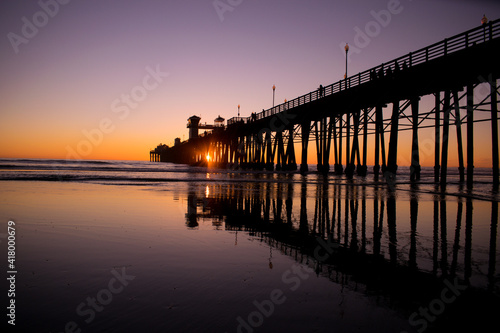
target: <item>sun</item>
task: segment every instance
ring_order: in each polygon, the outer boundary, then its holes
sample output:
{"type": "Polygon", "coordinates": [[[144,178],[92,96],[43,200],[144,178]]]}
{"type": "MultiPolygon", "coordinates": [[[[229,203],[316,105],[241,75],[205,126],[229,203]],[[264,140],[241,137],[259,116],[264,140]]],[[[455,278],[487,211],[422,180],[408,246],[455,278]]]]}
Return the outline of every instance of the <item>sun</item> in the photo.
{"type": "Polygon", "coordinates": [[[212,157],[208,154],[207,153],[206,158],[207,162],[210,162],[211,158],[212,157]]]}

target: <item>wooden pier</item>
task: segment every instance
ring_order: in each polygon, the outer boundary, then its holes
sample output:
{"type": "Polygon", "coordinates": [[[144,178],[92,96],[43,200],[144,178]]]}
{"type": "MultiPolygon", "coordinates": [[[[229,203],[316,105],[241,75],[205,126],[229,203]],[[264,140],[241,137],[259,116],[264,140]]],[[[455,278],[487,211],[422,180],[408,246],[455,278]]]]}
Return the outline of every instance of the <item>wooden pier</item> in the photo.
{"type": "Polygon", "coordinates": [[[294,172],[300,167],[300,172],[308,172],[307,158],[310,140],[315,142],[318,172],[330,172],[329,160],[333,152],[334,172],[352,177],[355,173],[362,176],[367,174],[368,136],[375,136],[373,172],[376,178],[380,174],[395,175],[397,171],[398,143],[398,133],[407,130],[412,132],[411,149],[411,180],[420,179],[419,130],[426,128],[434,128],[435,181],[445,185],[447,180],[450,128],[454,123],[456,130],[460,178],[472,186],[474,174],[474,123],[487,121],[491,123],[493,184],[498,188],[499,182],[498,110],[498,82],[500,70],[500,20],[495,20],[347,78],[248,117],[235,117],[228,120],[227,125],[214,127],[211,133],[201,136],[190,136],[190,140],[162,149],[158,147],[150,153],[150,160],[202,165],[209,164],[216,167],[247,168],[259,170],[280,170],[294,172]],[[434,107],[430,110],[421,110],[421,97],[434,95],[434,107]],[[489,94],[476,101],[477,87],[484,83],[489,84],[489,94]],[[475,119],[474,115],[481,111],[490,114],[487,118],[475,119]],[[297,163],[295,151],[297,144],[301,150],[301,161],[297,163]],[[461,124],[466,124],[465,155],[461,124]],[[386,109],[391,110],[389,118],[383,115],[386,109]],[[386,149],[387,131],[389,141],[386,149]]]}

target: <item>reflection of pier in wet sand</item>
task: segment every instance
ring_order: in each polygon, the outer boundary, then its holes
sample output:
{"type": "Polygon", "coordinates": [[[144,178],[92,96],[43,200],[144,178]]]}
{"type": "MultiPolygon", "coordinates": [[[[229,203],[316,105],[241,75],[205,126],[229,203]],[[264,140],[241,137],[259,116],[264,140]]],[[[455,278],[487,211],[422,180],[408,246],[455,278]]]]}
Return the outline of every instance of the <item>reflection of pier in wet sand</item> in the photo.
{"type": "MultiPolygon", "coordinates": [[[[374,298],[378,304],[395,308],[404,316],[411,318],[410,324],[416,328],[423,327],[424,314],[419,313],[419,307],[430,304],[432,313],[442,313],[441,304],[446,306],[446,329],[470,327],[469,318],[491,322],[500,308],[499,301],[499,277],[496,271],[498,212],[498,201],[481,201],[468,197],[455,197],[451,199],[445,195],[424,193],[414,187],[407,191],[391,192],[386,187],[353,185],[337,183],[300,181],[287,176],[283,179],[249,183],[245,185],[208,183],[205,187],[192,187],[188,199],[187,226],[193,229],[205,221],[213,223],[215,227],[233,231],[236,237],[249,234],[267,244],[271,252],[269,261],[272,261],[272,251],[277,251],[313,268],[316,272],[341,285],[374,298]],[[445,302],[431,302],[450,284],[458,287],[452,306],[445,302]]],[[[432,324],[438,329],[444,322],[438,320],[432,324]]],[[[476,330],[482,324],[475,322],[473,326],[476,330]]]]}

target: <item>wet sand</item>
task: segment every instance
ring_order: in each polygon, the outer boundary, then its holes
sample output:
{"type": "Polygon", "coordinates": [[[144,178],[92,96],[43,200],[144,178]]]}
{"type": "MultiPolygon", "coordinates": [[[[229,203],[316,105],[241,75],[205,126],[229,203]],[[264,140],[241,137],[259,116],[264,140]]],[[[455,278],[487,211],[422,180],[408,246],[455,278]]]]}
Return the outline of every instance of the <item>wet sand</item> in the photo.
{"type": "Polygon", "coordinates": [[[2,182],[0,212],[2,221],[15,220],[17,238],[16,327],[22,331],[53,332],[75,331],[90,332],[254,332],[414,332],[425,327],[428,332],[467,325],[478,330],[484,322],[497,323],[493,313],[499,309],[498,257],[497,202],[463,197],[434,195],[405,188],[391,192],[386,186],[351,186],[343,184],[322,184],[283,177],[283,182],[180,182],[172,186],[122,186],[79,183],[12,181],[2,182]],[[451,284],[459,287],[454,298],[453,291],[442,293],[451,284]],[[430,307],[430,320],[418,311],[430,307]]]}

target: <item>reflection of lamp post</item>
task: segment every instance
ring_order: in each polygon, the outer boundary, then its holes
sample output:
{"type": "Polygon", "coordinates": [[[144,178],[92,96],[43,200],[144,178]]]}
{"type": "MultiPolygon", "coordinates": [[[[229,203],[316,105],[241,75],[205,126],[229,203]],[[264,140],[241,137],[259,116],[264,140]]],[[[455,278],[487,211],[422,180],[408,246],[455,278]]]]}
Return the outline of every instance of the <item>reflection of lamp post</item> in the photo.
{"type": "Polygon", "coordinates": [[[275,105],[275,101],[274,103],[275,99],[275,91],[276,87],[274,84],[272,88],[273,88],[273,108],[275,105]]]}
{"type": "Polygon", "coordinates": [[[238,117],[240,117],[240,105],[238,105],[238,117]]]}
{"type": "Polygon", "coordinates": [[[348,56],[349,46],[346,42],[345,48],[346,56],[346,64],[345,75],[344,77],[346,81],[346,89],[347,87],[347,75],[348,71],[347,73],[348,65],[348,56]]]}

